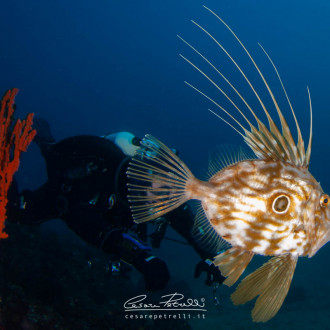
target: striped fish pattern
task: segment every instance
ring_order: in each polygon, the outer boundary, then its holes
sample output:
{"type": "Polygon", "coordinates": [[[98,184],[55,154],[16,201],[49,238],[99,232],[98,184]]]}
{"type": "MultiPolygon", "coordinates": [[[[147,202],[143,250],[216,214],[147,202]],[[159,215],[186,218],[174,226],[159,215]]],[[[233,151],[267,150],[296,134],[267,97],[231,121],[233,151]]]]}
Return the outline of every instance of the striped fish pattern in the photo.
{"type": "Polygon", "coordinates": [[[208,193],[199,193],[199,199],[203,194],[202,205],[209,220],[221,236],[232,245],[258,254],[269,255],[277,255],[285,252],[300,255],[313,254],[308,237],[315,236],[316,232],[307,233],[303,225],[304,221],[302,217],[311,199],[320,199],[321,190],[319,185],[308,171],[297,171],[296,167],[278,162],[254,160],[255,161],[244,161],[225,169],[208,181],[213,185],[208,193]],[[319,194],[314,193],[319,190],[319,194]]]}
{"type": "Polygon", "coordinates": [[[216,39],[204,28],[193,22],[199,28],[224,51],[249,85],[267,118],[268,125],[264,124],[240,93],[220,71],[201,53],[180,37],[184,42],[219,74],[223,80],[243,102],[256,121],[256,125],[249,121],[244,113],[220,86],[187,58],[181,56],[215,86],[242,116],[243,120],[239,120],[217,102],[195,87],[189,84],[194,89],[214,104],[232,120],[233,124],[220,117],[218,113],[211,111],[235,129],[243,138],[254,154],[252,159],[242,152],[234,157],[225,154],[220,156],[220,161],[212,165],[211,177],[207,182],[196,179],[187,166],[162,142],[149,135],[144,138],[139,149],[131,162],[127,173],[129,180],[129,199],[134,220],[138,223],[152,220],[169,212],[191,199],[200,200],[203,212],[199,212],[196,221],[197,226],[204,235],[201,240],[201,244],[217,245],[217,252],[213,261],[226,278],[224,283],[230,286],[237,282],[255,254],[273,257],[269,261],[243,279],[231,297],[235,305],[243,304],[258,296],[251,315],[255,322],[265,322],[274,317],[282,305],[288,292],[295,269],[298,257],[305,256],[312,257],[330,238],[330,198],[323,191],[320,185],[308,170],[311,152],[312,134],[312,123],[307,149],[304,143],[296,117],[277,70],[267,53],[266,54],[275,70],[286,97],[293,116],[298,134],[297,143],[293,138],[289,127],[271,90],[259,68],[241,41],[225,22],[211,10],[205,7],[212,14],[222,22],[239,43],[252,62],[270,95],[282,128],[278,128],[255,89],[239,65],[216,39]],[[217,163],[223,164],[220,169],[217,163]]]}

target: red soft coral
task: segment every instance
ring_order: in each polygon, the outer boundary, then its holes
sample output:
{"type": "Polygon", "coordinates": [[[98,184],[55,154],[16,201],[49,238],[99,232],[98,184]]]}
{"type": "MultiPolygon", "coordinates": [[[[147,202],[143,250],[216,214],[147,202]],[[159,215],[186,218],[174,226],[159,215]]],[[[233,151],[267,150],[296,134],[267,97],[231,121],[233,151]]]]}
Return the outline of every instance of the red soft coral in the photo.
{"type": "Polygon", "coordinates": [[[0,120],[0,238],[5,238],[9,236],[2,230],[4,230],[6,215],[7,196],[8,190],[13,179],[14,174],[18,169],[20,162],[20,158],[21,152],[26,151],[28,146],[31,142],[36,134],[36,131],[32,129],[33,113],[28,114],[25,120],[18,119],[13,127],[14,117],[13,119],[15,97],[18,92],[18,89],[14,88],[7,91],[1,101],[0,120]]]}

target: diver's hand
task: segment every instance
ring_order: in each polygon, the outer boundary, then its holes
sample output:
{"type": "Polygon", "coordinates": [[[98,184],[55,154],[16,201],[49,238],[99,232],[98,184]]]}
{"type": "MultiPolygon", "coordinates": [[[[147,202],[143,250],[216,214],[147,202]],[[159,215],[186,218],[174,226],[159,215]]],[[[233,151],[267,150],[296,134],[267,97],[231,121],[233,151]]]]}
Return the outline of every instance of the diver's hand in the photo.
{"type": "Polygon", "coordinates": [[[170,278],[170,275],[166,263],[160,259],[154,256],[148,256],[139,262],[136,266],[137,270],[141,272],[144,276],[146,288],[146,290],[153,291],[159,290],[165,288],[170,278]]]}
{"type": "Polygon", "coordinates": [[[207,260],[202,260],[196,265],[195,269],[194,278],[196,278],[200,277],[201,273],[205,271],[207,275],[207,277],[205,283],[210,286],[214,283],[217,282],[219,285],[222,284],[225,279],[222,275],[219,269],[214,265],[210,259],[205,259],[207,260]]]}

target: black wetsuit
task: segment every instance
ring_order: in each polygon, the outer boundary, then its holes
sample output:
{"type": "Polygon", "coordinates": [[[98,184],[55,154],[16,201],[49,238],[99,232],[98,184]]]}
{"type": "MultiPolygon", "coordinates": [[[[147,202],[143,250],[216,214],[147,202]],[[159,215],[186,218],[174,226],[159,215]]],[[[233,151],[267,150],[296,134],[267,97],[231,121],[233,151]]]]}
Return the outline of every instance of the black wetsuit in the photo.
{"type": "MultiPolygon", "coordinates": [[[[20,202],[18,222],[25,224],[37,224],[55,218],[60,218],[76,233],[85,241],[103,249],[106,253],[113,253],[123,260],[135,266],[145,277],[148,289],[156,289],[164,287],[169,279],[168,271],[165,263],[156,257],[151,257],[150,249],[126,233],[134,225],[127,200],[126,171],[129,159],[113,142],[104,138],[95,136],[75,136],[56,143],[38,143],[46,162],[48,178],[47,182],[34,191],[26,190],[20,194],[20,202]]],[[[194,220],[190,209],[185,205],[167,214],[165,218],[170,225],[193,246],[203,259],[211,257],[207,252],[199,248],[191,236],[191,230],[194,220]]],[[[140,239],[146,240],[146,224],[137,225],[137,233],[140,239]]],[[[11,213],[9,209],[9,221],[11,213]]]]}

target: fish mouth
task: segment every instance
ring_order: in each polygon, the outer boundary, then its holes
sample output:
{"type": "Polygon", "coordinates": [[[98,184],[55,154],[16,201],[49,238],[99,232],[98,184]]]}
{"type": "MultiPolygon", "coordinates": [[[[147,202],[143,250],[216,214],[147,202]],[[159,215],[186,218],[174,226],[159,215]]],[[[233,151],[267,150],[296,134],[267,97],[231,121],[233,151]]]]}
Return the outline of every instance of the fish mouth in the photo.
{"type": "MultiPolygon", "coordinates": [[[[310,248],[308,252],[308,257],[313,257],[318,251],[322,247],[328,242],[330,241],[330,210],[328,207],[325,213],[321,212],[315,212],[315,208],[310,208],[310,211],[305,212],[304,219],[306,220],[304,224],[305,224],[306,233],[308,238],[308,242],[310,243],[310,248]]],[[[311,203],[315,205],[315,203],[311,203]]]]}
{"type": "Polygon", "coordinates": [[[309,258],[314,256],[318,251],[321,247],[323,247],[328,241],[329,243],[330,237],[330,228],[329,228],[323,233],[317,238],[315,244],[312,245],[309,254],[308,252],[308,256],[309,258]]]}

